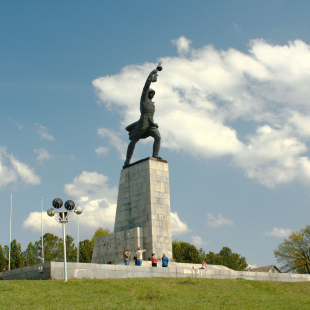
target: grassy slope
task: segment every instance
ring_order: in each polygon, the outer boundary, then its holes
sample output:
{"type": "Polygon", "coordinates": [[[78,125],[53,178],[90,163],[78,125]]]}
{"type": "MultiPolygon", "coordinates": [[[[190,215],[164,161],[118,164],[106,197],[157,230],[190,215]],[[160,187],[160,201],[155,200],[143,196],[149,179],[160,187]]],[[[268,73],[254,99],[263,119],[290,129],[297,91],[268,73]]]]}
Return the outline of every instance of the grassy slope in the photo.
{"type": "Polygon", "coordinates": [[[56,309],[60,308],[79,309],[170,309],[310,309],[310,283],[306,282],[287,283],[281,282],[249,281],[240,279],[234,280],[175,278],[136,278],[134,279],[80,280],[70,280],[66,283],[59,280],[37,281],[0,281],[0,309],[56,309]]]}

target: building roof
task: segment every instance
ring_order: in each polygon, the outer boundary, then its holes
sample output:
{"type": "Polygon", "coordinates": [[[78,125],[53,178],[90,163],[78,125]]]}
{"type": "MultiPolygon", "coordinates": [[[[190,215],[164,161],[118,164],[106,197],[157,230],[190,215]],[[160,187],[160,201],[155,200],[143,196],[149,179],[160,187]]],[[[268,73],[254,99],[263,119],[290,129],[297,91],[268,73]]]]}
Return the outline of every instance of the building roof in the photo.
{"type": "Polygon", "coordinates": [[[277,272],[281,273],[281,271],[274,265],[269,265],[267,266],[260,267],[254,268],[250,268],[249,271],[256,272],[271,272],[272,269],[276,270],[277,272]]]}

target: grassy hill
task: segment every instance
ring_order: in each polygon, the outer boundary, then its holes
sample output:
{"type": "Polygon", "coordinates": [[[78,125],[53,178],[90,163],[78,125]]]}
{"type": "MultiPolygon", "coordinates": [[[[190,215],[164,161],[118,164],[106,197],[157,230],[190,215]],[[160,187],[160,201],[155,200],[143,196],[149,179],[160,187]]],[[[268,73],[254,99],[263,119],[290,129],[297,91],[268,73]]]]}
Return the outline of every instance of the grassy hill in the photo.
{"type": "Polygon", "coordinates": [[[0,281],[0,309],[60,309],[64,308],[71,309],[239,309],[310,309],[310,282],[304,282],[287,283],[281,282],[250,281],[241,279],[232,280],[177,278],[135,278],[133,279],[81,280],[70,280],[66,283],[60,280],[36,281],[0,281]]]}

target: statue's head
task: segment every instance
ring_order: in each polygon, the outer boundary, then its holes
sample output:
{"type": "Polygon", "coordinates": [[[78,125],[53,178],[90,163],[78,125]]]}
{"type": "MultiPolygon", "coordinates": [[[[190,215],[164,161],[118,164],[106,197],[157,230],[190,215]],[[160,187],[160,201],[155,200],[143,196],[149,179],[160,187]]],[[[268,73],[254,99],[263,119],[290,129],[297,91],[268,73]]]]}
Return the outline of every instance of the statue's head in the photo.
{"type": "Polygon", "coordinates": [[[155,91],[154,90],[150,88],[148,92],[148,98],[151,99],[155,96],[155,91]]]}

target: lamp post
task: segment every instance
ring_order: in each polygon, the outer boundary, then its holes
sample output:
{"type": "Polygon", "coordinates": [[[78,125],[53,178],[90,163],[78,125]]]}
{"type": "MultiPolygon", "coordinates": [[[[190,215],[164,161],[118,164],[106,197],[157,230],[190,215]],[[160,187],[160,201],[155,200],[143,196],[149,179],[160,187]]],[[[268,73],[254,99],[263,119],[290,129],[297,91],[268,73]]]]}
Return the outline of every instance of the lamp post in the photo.
{"type": "Polygon", "coordinates": [[[65,223],[68,223],[68,217],[72,211],[79,215],[83,212],[80,206],[75,207],[75,203],[71,200],[66,201],[65,203],[65,207],[67,211],[56,211],[55,209],[59,209],[63,206],[63,201],[59,198],[57,198],[53,200],[52,204],[54,208],[51,208],[47,210],[47,214],[51,217],[56,216],[54,215],[58,214],[59,218],[58,217],[60,223],[62,223],[63,231],[63,236],[64,256],[64,279],[66,283],[67,281],[67,274],[66,253],[66,242],[65,227],[65,223]]]}

